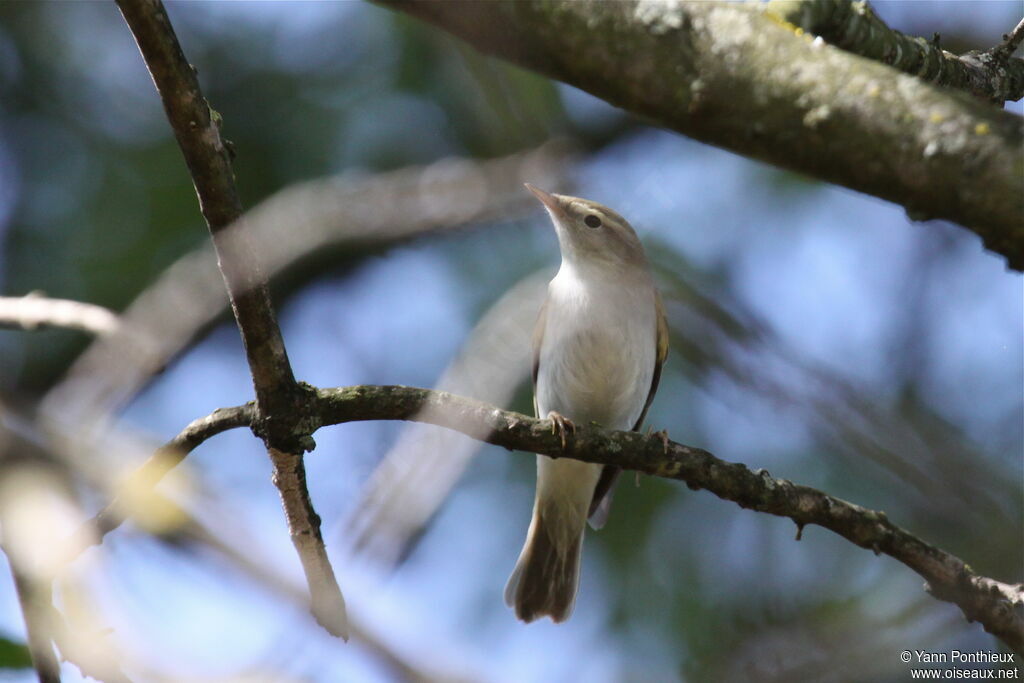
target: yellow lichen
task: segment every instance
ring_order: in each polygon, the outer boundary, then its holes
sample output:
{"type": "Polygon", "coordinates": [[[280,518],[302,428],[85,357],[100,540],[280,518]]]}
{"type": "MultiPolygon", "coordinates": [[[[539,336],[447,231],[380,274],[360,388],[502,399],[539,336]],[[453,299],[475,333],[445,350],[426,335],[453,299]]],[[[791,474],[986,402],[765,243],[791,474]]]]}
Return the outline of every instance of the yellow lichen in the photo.
{"type": "Polygon", "coordinates": [[[770,8],[763,12],[763,16],[775,23],[793,32],[797,35],[801,35],[803,30],[786,19],[780,14],[770,8]]]}
{"type": "Polygon", "coordinates": [[[974,130],[975,134],[980,135],[986,135],[990,133],[990,126],[986,123],[980,123],[975,126],[974,130]]]}
{"type": "Polygon", "coordinates": [[[934,112],[929,115],[930,122],[935,123],[940,123],[945,120],[945,117],[941,114],[934,112]]]}

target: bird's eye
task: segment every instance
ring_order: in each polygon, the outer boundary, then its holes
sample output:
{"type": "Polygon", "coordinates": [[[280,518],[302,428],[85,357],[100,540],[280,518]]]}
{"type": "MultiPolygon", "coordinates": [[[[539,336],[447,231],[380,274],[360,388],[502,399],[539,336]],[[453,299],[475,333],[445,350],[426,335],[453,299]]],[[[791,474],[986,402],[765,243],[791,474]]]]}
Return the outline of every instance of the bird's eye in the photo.
{"type": "Polygon", "coordinates": [[[588,214],[584,219],[584,223],[591,228],[597,228],[601,227],[602,223],[600,217],[594,214],[588,214]]]}

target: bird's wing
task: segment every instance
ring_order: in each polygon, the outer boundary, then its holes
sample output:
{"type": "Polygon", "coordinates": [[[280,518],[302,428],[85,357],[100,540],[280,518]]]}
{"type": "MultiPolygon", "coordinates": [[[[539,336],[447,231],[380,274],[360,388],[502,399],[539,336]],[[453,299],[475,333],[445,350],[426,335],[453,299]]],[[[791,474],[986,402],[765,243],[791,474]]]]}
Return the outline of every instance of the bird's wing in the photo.
{"type": "Polygon", "coordinates": [[[657,322],[656,345],[656,359],[650,389],[643,409],[636,423],[633,427],[633,431],[638,431],[642,425],[658,387],[663,365],[667,357],[669,341],[667,321],[662,300],[659,292],[655,289],[655,301],[657,322]]]}
{"type": "MultiPolygon", "coordinates": [[[[669,338],[667,322],[660,293],[655,289],[655,300],[657,323],[655,364],[650,389],[643,409],[636,423],[633,427],[633,431],[638,431],[642,425],[658,387],[663,365],[667,357],[669,338]]],[[[621,473],[621,468],[614,466],[605,466],[595,489],[588,513],[589,523],[596,530],[603,527],[610,511],[612,489],[621,473]]]]}
{"type": "Polygon", "coordinates": [[[532,347],[533,351],[532,362],[532,379],[534,398],[534,404],[535,416],[540,418],[545,416],[539,416],[537,402],[537,383],[539,368],[542,343],[546,324],[547,304],[547,298],[546,298],[540,309],[533,333],[532,338],[532,347]]]}

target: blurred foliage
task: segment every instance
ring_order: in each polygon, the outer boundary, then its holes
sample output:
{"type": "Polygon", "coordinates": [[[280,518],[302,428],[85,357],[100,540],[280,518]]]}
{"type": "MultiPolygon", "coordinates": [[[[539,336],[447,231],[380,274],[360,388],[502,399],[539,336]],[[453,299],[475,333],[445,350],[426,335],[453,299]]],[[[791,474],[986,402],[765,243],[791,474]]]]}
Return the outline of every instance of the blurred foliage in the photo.
{"type": "Polygon", "coordinates": [[[30,653],[26,645],[16,642],[4,637],[0,637],[0,670],[5,669],[24,669],[32,666],[32,662],[30,653]]]}

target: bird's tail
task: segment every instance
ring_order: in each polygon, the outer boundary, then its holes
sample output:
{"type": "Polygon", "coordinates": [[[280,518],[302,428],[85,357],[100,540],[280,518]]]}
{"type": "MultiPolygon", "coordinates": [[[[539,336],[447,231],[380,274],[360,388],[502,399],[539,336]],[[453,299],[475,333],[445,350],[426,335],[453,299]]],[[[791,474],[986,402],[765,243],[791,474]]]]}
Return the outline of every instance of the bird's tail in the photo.
{"type": "Polygon", "coordinates": [[[504,598],[507,605],[514,608],[517,617],[527,623],[543,616],[550,616],[555,623],[565,621],[572,613],[579,583],[581,550],[586,518],[585,510],[579,512],[564,506],[547,504],[538,496],[524,547],[505,588],[504,598]]]}

